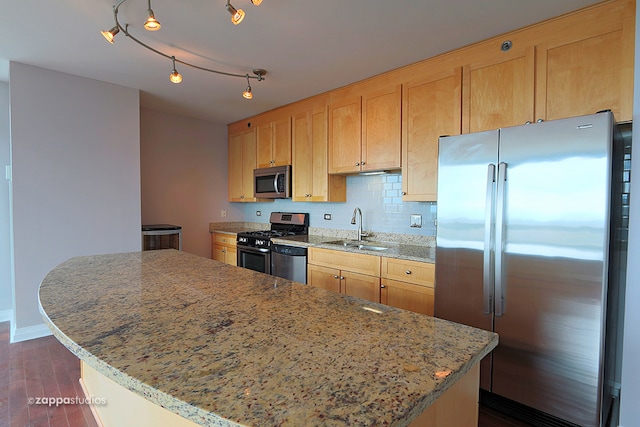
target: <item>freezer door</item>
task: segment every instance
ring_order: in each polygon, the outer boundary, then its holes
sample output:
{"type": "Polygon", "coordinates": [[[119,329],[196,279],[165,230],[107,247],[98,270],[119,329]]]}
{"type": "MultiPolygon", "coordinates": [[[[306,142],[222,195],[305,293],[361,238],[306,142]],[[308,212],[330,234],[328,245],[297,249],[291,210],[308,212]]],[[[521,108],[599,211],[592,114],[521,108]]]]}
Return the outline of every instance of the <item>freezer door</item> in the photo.
{"type": "MultiPolygon", "coordinates": [[[[435,316],[456,322],[492,331],[493,323],[491,311],[493,244],[484,245],[492,229],[490,216],[495,188],[494,182],[498,151],[498,131],[490,131],[451,137],[441,138],[439,144],[437,233],[436,238],[436,259],[435,316]]],[[[481,363],[481,388],[490,389],[490,355],[481,363]]]]}
{"type": "Polygon", "coordinates": [[[503,253],[496,253],[497,266],[501,262],[502,289],[496,286],[496,302],[494,329],[500,336],[500,344],[493,353],[492,392],[582,426],[599,426],[600,391],[604,312],[607,272],[611,137],[613,123],[610,113],[569,119],[504,129],[500,131],[500,164],[505,164],[505,180],[497,185],[498,199],[504,197],[503,224],[496,224],[497,235],[502,232],[503,253]]]}

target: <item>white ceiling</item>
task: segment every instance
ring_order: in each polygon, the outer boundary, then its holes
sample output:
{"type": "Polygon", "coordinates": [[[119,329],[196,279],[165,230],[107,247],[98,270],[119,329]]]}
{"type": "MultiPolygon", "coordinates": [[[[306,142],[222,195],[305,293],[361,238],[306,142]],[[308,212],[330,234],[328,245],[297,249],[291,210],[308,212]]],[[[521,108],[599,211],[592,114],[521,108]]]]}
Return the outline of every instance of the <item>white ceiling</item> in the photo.
{"type": "Polygon", "coordinates": [[[151,6],[163,29],[153,33],[144,31],[142,24],[146,18],[147,0],[127,0],[119,9],[119,22],[129,24],[130,33],[157,49],[201,66],[244,75],[262,67],[268,71],[265,82],[251,80],[254,96],[253,100],[246,100],[240,95],[246,86],[246,79],[221,76],[177,65],[185,80],[180,84],[173,84],[167,79],[172,69],[171,61],[141,47],[120,32],[111,46],[99,33],[114,26],[113,0],[0,0],[0,80],[8,81],[9,60],[140,89],[142,107],[204,119],[225,124],[457,48],[599,2],[595,0],[373,0],[264,0],[261,6],[253,6],[249,0],[233,0],[232,5],[247,12],[244,21],[235,27],[230,21],[230,15],[225,9],[226,0],[152,0],[151,6]]]}

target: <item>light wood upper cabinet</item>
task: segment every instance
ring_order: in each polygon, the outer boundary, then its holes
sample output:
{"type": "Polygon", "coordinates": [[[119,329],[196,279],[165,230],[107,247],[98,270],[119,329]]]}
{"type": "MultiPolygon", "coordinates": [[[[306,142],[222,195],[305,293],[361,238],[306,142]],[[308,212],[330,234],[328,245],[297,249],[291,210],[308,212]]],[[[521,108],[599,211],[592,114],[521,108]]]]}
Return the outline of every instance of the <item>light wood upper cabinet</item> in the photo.
{"type": "Polygon", "coordinates": [[[372,91],[362,95],[362,140],[361,171],[388,170],[399,169],[401,165],[401,106],[402,88],[400,84],[372,91]]]}
{"type": "Polygon", "coordinates": [[[267,201],[274,201],[271,199],[256,199],[254,196],[253,172],[257,165],[256,152],[256,129],[253,128],[242,131],[235,132],[229,134],[228,149],[228,178],[229,202],[244,202],[267,201]]]}
{"type": "Polygon", "coordinates": [[[462,72],[461,67],[408,82],[403,84],[402,111],[402,195],[403,201],[436,201],[437,181],[438,142],[441,135],[458,135],[461,131],[461,99],[462,72]]]}
{"type": "Polygon", "coordinates": [[[261,124],[257,126],[257,167],[261,168],[277,166],[290,165],[292,161],[291,149],[292,145],[291,130],[291,118],[287,116],[288,117],[261,124]]]}
{"type": "Polygon", "coordinates": [[[356,97],[331,103],[329,107],[329,173],[335,174],[346,173],[356,173],[360,171],[361,153],[362,118],[361,97],[356,97]]]}
{"type": "Polygon", "coordinates": [[[242,201],[243,189],[243,166],[242,147],[243,135],[242,131],[237,133],[229,134],[228,149],[228,197],[229,201],[242,201]]]}
{"type": "Polygon", "coordinates": [[[346,202],[346,176],[328,175],[328,158],[327,154],[328,146],[328,108],[325,102],[321,105],[293,115],[292,122],[292,132],[293,136],[292,147],[293,201],[324,202],[346,202]]]}
{"type": "Polygon", "coordinates": [[[401,165],[401,102],[402,90],[400,84],[380,87],[374,84],[369,87],[359,96],[353,95],[342,98],[339,91],[332,95],[332,100],[329,107],[329,174],[345,174],[369,171],[399,169],[401,165]]]}
{"type": "Polygon", "coordinates": [[[536,45],[536,119],[550,120],[594,113],[601,110],[611,109],[617,121],[632,121],[633,63],[633,36],[634,20],[633,7],[629,1],[622,1],[588,10],[580,14],[570,16],[560,22],[552,22],[549,29],[551,36],[544,42],[536,45]]]}
{"type": "Polygon", "coordinates": [[[469,133],[523,124],[534,121],[534,99],[535,95],[534,66],[534,50],[532,46],[524,48],[513,47],[507,51],[502,51],[500,43],[495,42],[484,47],[481,57],[475,61],[464,66],[463,77],[463,133],[469,133]]]}

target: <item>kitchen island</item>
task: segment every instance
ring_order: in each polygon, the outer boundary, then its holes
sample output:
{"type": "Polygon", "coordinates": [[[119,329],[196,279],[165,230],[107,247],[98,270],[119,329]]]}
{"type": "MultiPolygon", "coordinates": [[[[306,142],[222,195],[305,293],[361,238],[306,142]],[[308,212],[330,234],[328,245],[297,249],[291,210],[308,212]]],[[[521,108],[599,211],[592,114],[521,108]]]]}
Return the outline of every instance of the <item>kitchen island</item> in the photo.
{"type": "Polygon", "coordinates": [[[400,426],[435,418],[428,413],[463,381],[472,394],[469,405],[460,394],[439,411],[475,414],[477,420],[477,363],[498,344],[497,334],[346,296],[172,250],[153,251],[72,258],[53,269],[41,283],[39,294],[42,316],[57,338],[83,361],[83,379],[90,394],[107,400],[107,405],[94,407],[101,419],[106,411],[121,412],[115,396],[92,393],[103,379],[159,408],[196,424],[217,426],[302,425],[400,426]]]}

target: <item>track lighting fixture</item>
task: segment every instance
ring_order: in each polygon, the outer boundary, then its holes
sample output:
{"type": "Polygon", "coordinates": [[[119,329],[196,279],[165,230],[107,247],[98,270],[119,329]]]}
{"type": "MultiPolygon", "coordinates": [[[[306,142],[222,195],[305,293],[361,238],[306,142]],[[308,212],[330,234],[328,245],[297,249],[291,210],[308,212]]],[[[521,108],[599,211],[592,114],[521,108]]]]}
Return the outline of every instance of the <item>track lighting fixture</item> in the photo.
{"type": "Polygon", "coordinates": [[[109,43],[113,44],[115,35],[119,33],[119,29],[117,25],[108,30],[109,31],[101,31],[101,33],[109,43]]]}
{"type": "Polygon", "coordinates": [[[246,99],[253,99],[252,90],[249,80],[249,76],[248,74],[246,75],[247,81],[247,87],[243,93],[243,97],[246,99]]]}
{"type": "Polygon", "coordinates": [[[171,58],[172,60],[173,68],[172,72],[169,77],[170,81],[174,83],[181,83],[182,81],[182,75],[178,72],[177,71],[175,65],[175,58],[173,55],[171,58]]]}
{"type": "Polygon", "coordinates": [[[231,20],[234,25],[238,25],[243,20],[245,16],[245,12],[241,9],[237,9],[233,7],[230,3],[230,0],[227,0],[226,7],[227,11],[232,15],[231,20]]]}
{"type": "Polygon", "coordinates": [[[148,18],[145,22],[144,24],[144,28],[149,31],[156,31],[160,29],[161,27],[160,23],[155,17],[152,9],[151,8],[151,0],[148,0],[148,8],[147,12],[148,14],[148,18]]]}
{"type": "MultiPolygon", "coordinates": [[[[243,93],[243,96],[248,99],[252,98],[252,90],[249,79],[255,79],[258,81],[262,81],[267,72],[263,69],[253,69],[253,75],[232,73],[204,67],[180,60],[157,49],[143,42],[130,33],[129,28],[129,24],[121,24],[118,19],[119,7],[128,0],[118,0],[113,7],[113,12],[116,25],[108,31],[100,31],[109,43],[113,44],[115,36],[121,31],[129,38],[141,46],[159,55],[171,60],[173,67],[172,72],[169,77],[171,82],[179,84],[182,80],[182,76],[176,69],[176,62],[199,70],[232,77],[242,78],[247,80],[247,87],[243,93]]],[[[144,24],[144,28],[150,31],[155,31],[161,28],[160,24],[154,15],[151,5],[151,0],[148,0],[148,10],[147,8],[148,19],[144,24]]],[[[232,16],[232,22],[236,25],[241,22],[245,15],[244,11],[235,8],[230,4],[230,0],[227,0],[226,8],[232,16]]],[[[252,4],[257,5],[261,4],[263,0],[250,0],[252,4]]]]}

